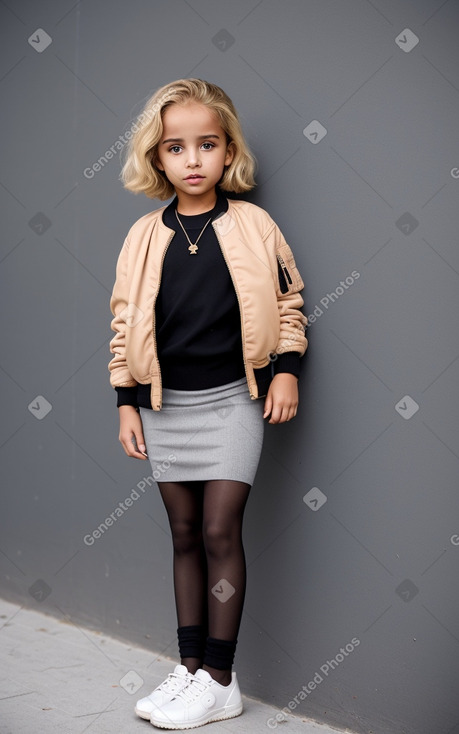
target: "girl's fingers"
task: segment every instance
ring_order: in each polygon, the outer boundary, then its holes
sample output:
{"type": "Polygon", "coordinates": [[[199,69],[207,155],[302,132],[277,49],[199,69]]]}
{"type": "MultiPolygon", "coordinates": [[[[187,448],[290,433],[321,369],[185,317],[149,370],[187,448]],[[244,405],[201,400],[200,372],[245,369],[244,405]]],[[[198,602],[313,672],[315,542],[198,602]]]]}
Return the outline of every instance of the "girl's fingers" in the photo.
{"type": "Polygon", "coordinates": [[[148,458],[145,439],[143,433],[143,427],[140,416],[131,406],[120,406],[120,428],[119,439],[125,452],[129,457],[144,460],[148,458]]]}
{"type": "MultiPolygon", "coordinates": [[[[144,453],[136,449],[133,439],[136,437],[132,433],[131,436],[127,438],[125,437],[120,437],[120,441],[126,454],[130,457],[144,460],[147,459],[146,452],[144,453]]],[[[140,445],[139,447],[137,443],[137,445],[140,450],[140,445]]]]}
{"type": "Polygon", "coordinates": [[[145,439],[141,433],[136,436],[136,441],[139,452],[145,456],[143,457],[147,457],[147,452],[145,443],[145,439]]]}
{"type": "Polygon", "coordinates": [[[275,424],[279,423],[282,415],[282,405],[274,403],[271,413],[271,417],[270,418],[269,423],[275,424]]]}
{"type": "Polygon", "coordinates": [[[268,416],[272,409],[272,399],[270,394],[268,394],[265,400],[263,418],[265,418],[268,416]]]}
{"type": "Polygon", "coordinates": [[[274,405],[269,423],[281,423],[286,422],[292,419],[296,415],[297,409],[297,405],[284,405],[280,403],[274,405]]]}

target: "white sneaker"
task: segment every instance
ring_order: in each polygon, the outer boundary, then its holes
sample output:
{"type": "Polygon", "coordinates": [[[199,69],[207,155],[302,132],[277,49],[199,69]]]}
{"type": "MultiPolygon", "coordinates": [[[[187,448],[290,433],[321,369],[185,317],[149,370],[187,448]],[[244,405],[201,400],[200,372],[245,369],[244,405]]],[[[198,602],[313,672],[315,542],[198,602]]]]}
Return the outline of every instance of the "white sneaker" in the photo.
{"type": "Polygon", "coordinates": [[[171,729],[187,729],[200,726],[208,723],[236,717],[242,713],[243,707],[241,695],[235,672],[232,672],[232,682],[227,686],[223,686],[213,679],[208,672],[198,668],[195,675],[190,674],[189,681],[171,700],[153,711],[150,720],[152,724],[160,728],[171,729]]]}
{"type": "Polygon", "coordinates": [[[178,664],[162,683],[156,687],[150,695],[137,701],[135,708],[135,713],[143,719],[149,720],[154,709],[158,706],[162,706],[172,699],[184,686],[188,684],[191,675],[185,665],[178,664]]]}

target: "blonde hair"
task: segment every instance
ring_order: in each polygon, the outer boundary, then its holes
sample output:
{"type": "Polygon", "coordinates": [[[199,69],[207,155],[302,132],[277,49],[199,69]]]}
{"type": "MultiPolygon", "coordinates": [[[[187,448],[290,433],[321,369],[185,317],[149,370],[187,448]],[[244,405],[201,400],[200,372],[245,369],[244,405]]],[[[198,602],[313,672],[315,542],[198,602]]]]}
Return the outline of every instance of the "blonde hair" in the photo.
{"type": "Polygon", "coordinates": [[[148,101],[144,109],[131,129],[133,133],[125,149],[126,153],[119,178],[125,188],[135,193],[144,193],[147,197],[164,200],[172,196],[176,191],[163,172],[156,167],[157,148],[163,133],[163,116],[166,109],[173,104],[185,104],[192,101],[203,104],[216,113],[219,123],[226,134],[227,144],[232,143],[234,154],[232,162],[226,167],[218,184],[222,190],[240,193],[248,191],[256,185],[254,178],[256,161],[245,140],[237,112],[232,101],[220,87],[204,80],[194,78],[177,80],[158,89],[148,101]]]}

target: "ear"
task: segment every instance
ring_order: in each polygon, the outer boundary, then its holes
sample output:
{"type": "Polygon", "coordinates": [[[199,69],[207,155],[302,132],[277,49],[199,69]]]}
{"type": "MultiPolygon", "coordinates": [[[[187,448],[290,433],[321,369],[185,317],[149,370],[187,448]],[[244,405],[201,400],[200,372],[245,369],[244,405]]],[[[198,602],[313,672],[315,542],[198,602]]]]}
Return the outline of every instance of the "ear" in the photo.
{"type": "Polygon", "coordinates": [[[234,158],[236,151],[236,147],[234,141],[232,141],[228,144],[224,163],[225,166],[229,166],[232,162],[234,158]]]}
{"type": "Polygon", "coordinates": [[[150,153],[150,162],[152,166],[153,167],[163,172],[164,172],[164,168],[161,163],[159,159],[159,157],[156,150],[154,150],[154,151],[150,153]]]}

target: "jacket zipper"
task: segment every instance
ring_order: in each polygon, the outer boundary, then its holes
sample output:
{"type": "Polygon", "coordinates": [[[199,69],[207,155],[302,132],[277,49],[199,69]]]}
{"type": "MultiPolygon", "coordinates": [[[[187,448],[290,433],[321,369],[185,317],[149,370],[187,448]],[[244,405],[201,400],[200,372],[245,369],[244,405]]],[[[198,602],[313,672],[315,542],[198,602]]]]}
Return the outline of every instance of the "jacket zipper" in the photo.
{"type": "Polygon", "coordinates": [[[158,355],[156,339],[156,329],[155,306],[156,302],[159,292],[160,287],[164,261],[167,250],[176,232],[173,232],[170,236],[166,244],[162,257],[160,264],[159,276],[158,280],[158,284],[152,306],[152,315],[153,335],[156,358],[158,362],[159,385],[160,389],[160,403],[157,407],[161,410],[162,404],[162,381],[161,370],[159,362],[158,355]]]}
{"type": "Polygon", "coordinates": [[[288,292],[288,284],[292,285],[292,279],[285,263],[285,262],[280,254],[278,252],[277,257],[278,263],[280,264],[285,280],[285,285],[287,286],[287,290],[284,292],[288,292]]]}
{"type": "Polygon", "coordinates": [[[238,300],[240,317],[242,337],[242,345],[243,359],[246,378],[250,396],[253,401],[257,397],[253,395],[248,384],[248,375],[246,358],[245,351],[245,335],[242,314],[241,301],[238,289],[230,266],[223,247],[219,236],[214,226],[214,224],[212,221],[212,225],[224,259],[228,268],[238,300]]]}

